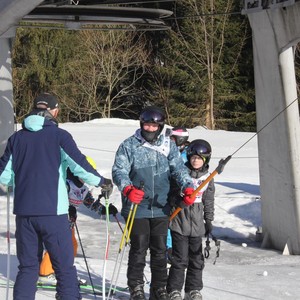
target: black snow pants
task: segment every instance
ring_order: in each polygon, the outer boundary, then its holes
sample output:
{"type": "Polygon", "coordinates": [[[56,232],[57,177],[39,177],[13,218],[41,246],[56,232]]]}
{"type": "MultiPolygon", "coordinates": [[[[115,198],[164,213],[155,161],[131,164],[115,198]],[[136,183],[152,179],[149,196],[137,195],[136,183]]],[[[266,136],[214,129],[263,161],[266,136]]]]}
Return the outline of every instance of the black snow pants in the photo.
{"type": "Polygon", "coordinates": [[[185,292],[189,292],[192,290],[200,290],[203,288],[202,273],[204,266],[204,257],[202,251],[202,237],[196,237],[184,236],[174,231],[171,231],[172,237],[172,252],[171,267],[169,271],[169,275],[168,279],[167,290],[170,294],[171,291],[177,290],[181,291],[184,284],[184,279],[185,279],[185,292]],[[185,276],[185,271],[187,268],[186,279],[185,276]]]}
{"type": "Polygon", "coordinates": [[[144,284],[144,270],[146,262],[146,258],[148,247],[150,250],[150,258],[151,280],[151,287],[156,288],[161,287],[165,287],[167,283],[167,269],[166,248],[166,244],[168,225],[168,217],[163,217],[159,218],[151,218],[135,219],[133,225],[130,237],[130,247],[127,272],[128,286],[132,288],[140,284],[144,284]]]}

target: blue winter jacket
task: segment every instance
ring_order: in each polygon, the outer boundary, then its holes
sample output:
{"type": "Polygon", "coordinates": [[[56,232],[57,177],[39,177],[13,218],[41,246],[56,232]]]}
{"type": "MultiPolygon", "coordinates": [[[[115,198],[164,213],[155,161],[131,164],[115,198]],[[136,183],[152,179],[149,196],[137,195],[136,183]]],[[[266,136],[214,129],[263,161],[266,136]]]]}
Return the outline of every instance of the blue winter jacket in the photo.
{"type": "MultiPolygon", "coordinates": [[[[153,145],[149,144],[141,135],[141,131],[139,128],[135,134],[124,141],[119,147],[117,151],[114,164],[112,169],[113,181],[118,187],[121,193],[125,187],[132,184],[136,187],[143,187],[145,194],[144,198],[138,207],[135,218],[155,218],[169,215],[170,211],[170,207],[167,202],[170,185],[170,180],[172,176],[183,189],[189,186],[193,186],[189,175],[178,150],[175,143],[167,136],[161,134],[157,142],[153,145]]],[[[127,217],[132,203],[122,194],[122,216],[127,217]]]]}
{"type": "Polygon", "coordinates": [[[0,160],[0,183],[14,186],[14,214],[21,216],[28,216],[59,215],[68,213],[68,209],[69,205],[66,184],[66,168],[69,167],[74,174],[86,182],[91,185],[97,186],[102,184],[103,178],[99,174],[87,161],[85,157],[78,149],[71,135],[66,131],[57,127],[57,125],[48,119],[38,115],[31,115],[26,117],[23,123],[23,129],[13,134],[9,139],[4,153],[0,160]]]}

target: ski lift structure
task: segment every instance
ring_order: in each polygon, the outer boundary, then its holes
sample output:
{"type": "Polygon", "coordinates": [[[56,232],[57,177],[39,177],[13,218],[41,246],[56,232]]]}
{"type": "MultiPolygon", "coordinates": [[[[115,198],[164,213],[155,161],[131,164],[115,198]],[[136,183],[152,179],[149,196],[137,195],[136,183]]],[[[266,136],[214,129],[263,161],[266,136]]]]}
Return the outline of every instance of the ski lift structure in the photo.
{"type": "Polygon", "coordinates": [[[242,14],[247,14],[257,12],[259,12],[266,9],[275,9],[282,8],[293,5],[298,0],[245,0],[244,2],[244,6],[242,10],[242,14]]]}
{"type": "MultiPolygon", "coordinates": [[[[166,30],[170,27],[166,25],[163,19],[170,16],[172,12],[167,10],[147,8],[112,6],[98,4],[90,5],[58,5],[48,4],[46,5],[41,5],[37,7],[27,15],[23,17],[20,23],[22,27],[27,26],[36,27],[38,23],[38,27],[59,28],[74,30],[88,29],[97,30],[114,30],[141,31],[166,30]],[[54,23],[56,26],[52,26],[54,23]]],[[[126,2],[118,1],[119,5],[126,2]]]]}
{"type": "Polygon", "coordinates": [[[252,31],[255,85],[257,132],[266,125],[266,122],[271,121],[269,125],[257,135],[258,142],[262,220],[263,247],[276,249],[285,254],[300,254],[300,195],[299,191],[300,187],[300,161],[299,157],[300,141],[299,101],[297,93],[297,86],[294,61],[295,55],[295,49],[300,40],[300,0],[244,0],[242,13],[248,17],[252,31]]]}

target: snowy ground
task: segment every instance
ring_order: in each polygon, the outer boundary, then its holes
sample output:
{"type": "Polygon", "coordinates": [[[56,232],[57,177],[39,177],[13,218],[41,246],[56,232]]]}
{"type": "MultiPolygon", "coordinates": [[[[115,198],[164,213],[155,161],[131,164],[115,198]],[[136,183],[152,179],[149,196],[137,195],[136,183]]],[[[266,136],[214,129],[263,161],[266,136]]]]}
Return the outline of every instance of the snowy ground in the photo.
{"type": "MultiPolygon", "coordinates": [[[[254,133],[243,133],[220,131],[210,131],[200,127],[189,130],[191,139],[202,138],[207,140],[212,144],[213,154],[210,166],[211,170],[215,169],[220,159],[232,154],[247,141],[252,139],[234,155],[225,168],[223,174],[215,176],[216,188],[216,196],[214,229],[213,233],[221,242],[220,255],[214,265],[216,250],[213,240],[210,244],[211,250],[204,272],[204,280],[203,299],[211,300],[260,299],[300,299],[300,256],[283,256],[278,251],[260,248],[260,243],[256,241],[257,226],[261,226],[259,181],[256,137],[252,138],[254,133]]],[[[97,164],[98,171],[104,176],[111,177],[111,167],[113,163],[115,151],[120,143],[137,129],[139,125],[138,121],[128,121],[116,119],[102,119],[89,122],[60,124],[61,127],[67,129],[73,136],[83,153],[94,158],[97,164]]],[[[82,206],[79,211],[77,224],[93,282],[98,285],[102,284],[105,240],[105,220],[82,206]]],[[[7,261],[7,223],[6,208],[7,198],[5,194],[0,192],[0,299],[6,299],[7,261]]],[[[107,279],[109,283],[113,271],[121,237],[121,231],[115,218],[111,217],[109,230],[110,234],[110,249],[107,264],[107,279]]],[[[14,216],[10,214],[11,257],[10,280],[13,285],[17,270],[17,264],[14,233],[14,216]]],[[[79,244],[78,255],[75,260],[79,276],[89,280],[85,264],[79,244]]],[[[117,285],[126,288],[126,270],[128,247],[126,251],[117,285]]],[[[37,291],[36,300],[54,299],[55,291],[37,291]]],[[[110,201],[120,209],[121,205],[119,192],[115,188],[110,201]]],[[[119,294],[118,298],[129,299],[127,290],[119,294]]],[[[145,273],[146,281],[152,280],[147,266],[145,273]]],[[[95,299],[93,295],[84,294],[82,299],[95,299]]],[[[101,192],[94,187],[93,192],[95,197],[101,192]]],[[[124,228],[124,223],[122,217],[118,215],[118,219],[124,228]]],[[[149,292],[149,284],[145,283],[145,291],[149,292]]],[[[10,289],[8,299],[12,299],[12,289],[10,289]]],[[[97,299],[103,299],[100,295],[97,299]]]]}

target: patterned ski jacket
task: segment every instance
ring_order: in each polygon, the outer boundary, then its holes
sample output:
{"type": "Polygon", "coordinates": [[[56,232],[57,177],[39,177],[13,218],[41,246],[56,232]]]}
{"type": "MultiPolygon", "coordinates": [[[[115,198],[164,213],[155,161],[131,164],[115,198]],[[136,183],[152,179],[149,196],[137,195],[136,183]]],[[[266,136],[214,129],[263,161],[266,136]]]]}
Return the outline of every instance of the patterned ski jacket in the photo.
{"type": "Polygon", "coordinates": [[[127,186],[131,184],[139,188],[142,184],[146,195],[138,207],[135,218],[154,218],[168,216],[170,212],[170,207],[167,201],[168,195],[170,188],[170,180],[172,176],[182,189],[192,185],[190,177],[185,167],[179,152],[174,142],[165,134],[161,134],[158,139],[153,145],[147,142],[141,135],[141,131],[139,128],[135,134],[124,141],[119,147],[117,151],[114,164],[112,170],[113,181],[118,187],[122,195],[122,209],[121,214],[125,217],[127,217],[130,209],[131,203],[122,193],[123,189],[127,186]]]}
{"type": "Polygon", "coordinates": [[[77,176],[81,178],[90,185],[98,186],[103,183],[103,178],[87,161],[85,157],[78,149],[71,135],[66,131],[60,128],[52,121],[45,117],[36,114],[32,114],[25,118],[22,125],[22,129],[12,135],[9,139],[4,153],[0,160],[0,183],[5,185],[14,186],[14,214],[21,216],[56,215],[67,214],[69,205],[68,196],[66,185],[66,169],[69,165],[70,170],[77,176]]]}
{"type": "MultiPolygon", "coordinates": [[[[170,223],[169,228],[174,231],[184,236],[192,236],[190,237],[204,236],[205,232],[204,220],[208,220],[213,221],[214,217],[214,201],[215,187],[213,178],[207,185],[203,187],[197,195],[195,202],[193,205],[183,208],[178,214],[170,223]]],[[[194,185],[195,190],[210,174],[208,171],[208,166],[205,167],[198,171],[190,169],[191,167],[187,161],[188,170],[194,185]]],[[[172,182],[172,187],[169,198],[170,205],[174,208],[171,209],[173,210],[182,203],[182,198],[180,194],[180,190],[176,183],[172,182]]]]}

